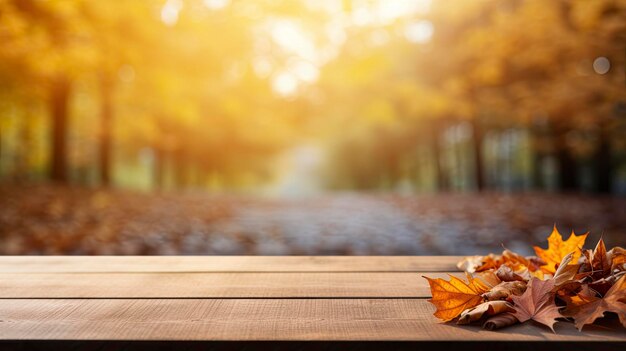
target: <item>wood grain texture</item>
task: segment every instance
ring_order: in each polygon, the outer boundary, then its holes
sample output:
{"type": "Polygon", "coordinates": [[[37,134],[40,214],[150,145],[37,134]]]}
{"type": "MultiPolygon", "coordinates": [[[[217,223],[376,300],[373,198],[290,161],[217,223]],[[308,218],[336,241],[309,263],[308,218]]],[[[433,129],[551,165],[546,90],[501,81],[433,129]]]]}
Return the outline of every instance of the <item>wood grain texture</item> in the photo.
{"type": "MultiPolygon", "coordinates": [[[[26,273],[0,273],[0,298],[243,298],[267,298],[346,297],[393,298],[401,297],[414,298],[423,298],[430,297],[430,290],[427,282],[421,275],[427,275],[434,278],[448,278],[448,273],[354,273],[26,273]]],[[[450,273],[460,277],[463,273],[450,273]]]]}
{"type": "MultiPolygon", "coordinates": [[[[418,348],[440,349],[438,342],[448,344],[457,341],[466,345],[481,345],[485,342],[493,342],[492,346],[542,342],[531,346],[568,342],[603,342],[601,348],[626,346],[626,332],[616,324],[586,327],[582,334],[569,323],[557,323],[555,335],[549,329],[529,323],[512,327],[502,332],[483,331],[479,326],[459,326],[441,323],[432,315],[434,308],[425,298],[431,296],[427,283],[421,276],[445,277],[447,271],[454,272],[459,257],[220,257],[49,257],[0,257],[0,350],[8,344],[27,349],[52,345],[40,343],[50,340],[88,342],[82,346],[92,349],[105,347],[97,342],[181,342],[198,341],[214,347],[214,342],[234,342],[233,347],[250,347],[249,342],[277,341],[292,342],[330,342],[342,350],[344,346],[337,342],[420,342],[418,348]]],[[[54,344],[62,348],[75,346],[54,344]]],[[[119,344],[106,344],[115,349],[119,344]]],[[[331,344],[316,344],[325,347],[331,344]]]]}
{"type": "Polygon", "coordinates": [[[623,330],[592,326],[579,333],[571,323],[556,323],[556,335],[548,329],[529,323],[508,328],[505,332],[489,332],[474,326],[457,326],[453,324],[442,324],[432,316],[433,308],[427,301],[419,299],[350,299],[346,300],[330,299],[279,299],[275,300],[253,299],[233,300],[193,299],[175,300],[159,299],[143,300],[139,299],[117,300],[27,300],[0,300],[0,340],[233,340],[342,340],[455,341],[615,341],[626,342],[626,334],[623,330]]]}
{"type": "Polygon", "coordinates": [[[46,272],[439,272],[458,271],[456,264],[463,257],[455,256],[0,256],[0,272],[9,273],[46,272]]]}

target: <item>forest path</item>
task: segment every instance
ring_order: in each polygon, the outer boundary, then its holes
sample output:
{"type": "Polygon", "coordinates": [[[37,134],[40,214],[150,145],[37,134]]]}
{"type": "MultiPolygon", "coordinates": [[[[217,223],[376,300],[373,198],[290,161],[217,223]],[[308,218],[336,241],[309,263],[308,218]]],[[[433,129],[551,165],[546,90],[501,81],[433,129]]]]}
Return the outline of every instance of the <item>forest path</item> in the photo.
{"type": "MultiPolygon", "coordinates": [[[[388,198],[354,194],[340,194],[306,199],[269,200],[248,204],[234,210],[233,216],[217,224],[217,231],[221,233],[218,245],[224,249],[231,248],[234,253],[238,251],[235,242],[237,237],[244,237],[257,245],[249,248],[256,253],[273,255],[294,254],[368,255],[394,255],[459,254],[475,252],[477,244],[472,242],[466,243],[462,242],[468,236],[460,235],[470,224],[463,220],[447,220],[441,216],[421,216],[412,214],[388,198]]],[[[498,243],[489,246],[497,249],[498,243]]]]}
{"type": "Polygon", "coordinates": [[[602,234],[608,246],[626,246],[626,198],[617,198],[554,194],[427,194],[411,196],[368,193],[340,193],[294,198],[267,198],[243,196],[178,193],[149,194],[115,190],[42,186],[0,186],[0,254],[182,255],[470,255],[501,251],[503,247],[525,254],[532,254],[532,245],[546,245],[545,241],[555,222],[565,236],[573,228],[577,233],[591,231],[588,246],[592,246],[602,234]]]}

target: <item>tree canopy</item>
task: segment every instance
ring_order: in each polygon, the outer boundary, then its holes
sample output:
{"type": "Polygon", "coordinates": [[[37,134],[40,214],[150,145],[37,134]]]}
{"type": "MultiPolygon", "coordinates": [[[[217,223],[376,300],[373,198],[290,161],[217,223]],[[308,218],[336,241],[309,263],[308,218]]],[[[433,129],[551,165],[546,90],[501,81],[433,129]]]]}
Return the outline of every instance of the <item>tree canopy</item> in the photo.
{"type": "Polygon", "coordinates": [[[328,188],[440,190],[559,188],[563,190],[584,189],[606,192],[625,189],[626,84],[625,79],[626,3],[616,0],[497,1],[313,1],[159,0],[120,1],[0,0],[0,177],[20,181],[41,179],[107,186],[233,189],[257,188],[281,178],[280,158],[304,145],[313,145],[324,157],[316,178],[328,188]]]}

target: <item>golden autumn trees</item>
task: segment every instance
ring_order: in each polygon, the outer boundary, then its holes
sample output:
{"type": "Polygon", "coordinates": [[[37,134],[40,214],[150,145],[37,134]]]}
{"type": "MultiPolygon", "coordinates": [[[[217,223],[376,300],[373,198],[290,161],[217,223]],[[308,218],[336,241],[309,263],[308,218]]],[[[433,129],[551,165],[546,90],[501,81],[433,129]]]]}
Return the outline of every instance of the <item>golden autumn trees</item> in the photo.
{"type": "Polygon", "coordinates": [[[104,2],[92,0],[67,1],[1,0],[0,5],[0,32],[4,44],[0,51],[1,102],[0,143],[8,154],[18,153],[17,120],[28,120],[25,134],[50,136],[35,138],[33,150],[47,149],[47,157],[34,157],[28,168],[5,158],[0,174],[16,173],[11,169],[49,169],[49,179],[94,184],[122,183],[140,173],[154,185],[226,183],[237,185],[271,178],[274,156],[310,142],[324,149],[326,168],[319,173],[329,188],[481,191],[485,189],[509,190],[544,189],[611,191],[624,165],[624,59],[622,49],[626,23],[623,1],[563,1],[433,2],[423,8],[404,11],[402,2],[369,1],[365,2],[254,1],[154,0],[104,2]]]}
{"type": "MultiPolygon", "coordinates": [[[[388,37],[382,44],[365,36],[348,36],[345,48],[358,47],[364,62],[380,54],[389,64],[377,68],[377,78],[369,82],[356,82],[346,89],[349,101],[367,93],[367,101],[382,99],[390,106],[401,97],[401,91],[413,90],[410,99],[420,110],[386,109],[402,123],[398,133],[385,134],[378,126],[370,128],[378,137],[366,138],[361,147],[379,150],[382,154],[374,169],[392,169],[381,161],[396,158],[412,160],[404,168],[427,167],[439,189],[502,189],[557,188],[565,191],[579,188],[608,193],[617,177],[616,171],[623,162],[621,140],[624,134],[624,56],[622,50],[625,9],[622,2],[609,0],[591,3],[583,1],[511,1],[494,2],[433,2],[428,12],[397,20],[393,24],[364,26],[361,32],[369,32],[370,38],[388,37]],[[423,32],[431,35],[429,39],[416,42],[404,38],[404,25],[433,30],[423,32]],[[404,138],[411,140],[392,150],[385,150],[404,138]],[[406,84],[410,89],[394,89],[395,84],[406,84]],[[413,128],[422,131],[425,135],[415,135],[413,128]],[[429,138],[428,152],[422,152],[429,138]]],[[[374,186],[396,186],[407,179],[420,178],[405,174],[386,182],[374,171],[370,171],[374,186]]],[[[333,72],[350,72],[356,64],[340,54],[333,72]]],[[[361,121],[363,104],[348,105],[343,115],[361,121]]]]}
{"type": "MultiPolygon", "coordinates": [[[[41,166],[49,168],[50,179],[61,182],[75,181],[106,186],[123,178],[122,185],[133,185],[135,176],[126,177],[144,166],[151,169],[151,183],[155,186],[191,183],[204,187],[215,175],[227,183],[233,178],[267,177],[268,166],[261,163],[282,148],[292,132],[292,109],[272,91],[270,78],[256,75],[253,65],[260,36],[266,35],[263,24],[255,12],[263,12],[268,18],[296,16],[303,7],[299,4],[276,4],[270,1],[248,4],[224,2],[213,5],[201,0],[171,1],[151,0],[126,2],[74,1],[23,1],[3,0],[0,4],[0,30],[4,44],[0,52],[0,69],[6,90],[0,98],[7,111],[23,111],[18,95],[34,106],[45,105],[47,110],[36,112],[47,116],[51,124],[37,127],[49,130],[50,138],[39,138],[38,142],[50,152],[41,166]]],[[[284,64],[276,54],[276,66],[284,64]]]]}

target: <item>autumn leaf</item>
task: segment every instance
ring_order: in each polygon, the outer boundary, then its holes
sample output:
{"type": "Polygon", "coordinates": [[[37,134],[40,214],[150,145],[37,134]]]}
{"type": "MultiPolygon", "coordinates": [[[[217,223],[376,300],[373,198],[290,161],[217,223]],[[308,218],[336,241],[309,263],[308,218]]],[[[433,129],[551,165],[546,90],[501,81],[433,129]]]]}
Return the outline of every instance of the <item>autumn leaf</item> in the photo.
{"type": "Polygon", "coordinates": [[[586,304],[594,301],[598,299],[595,294],[595,292],[590,289],[588,285],[582,285],[578,282],[572,282],[575,289],[580,290],[572,295],[570,291],[569,292],[567,288],[559,290],[558,294],[560,299],[567,303],[567,307],[562,313],[563,315],[568,316],[570,315],[569,311],[575,310],[575,307],[579,307],[586,304]]]}
{"type": "Polygon", "coordinates": [[[472,256],[466,257],[456,265],[457,267],[462,270],[470,273],[481,272],[493,269],[497,269],[505,264],[515,272],[524,271],[534,272],[538,270],[539,266],[547,264],[540,258],[535,256],[525,257],[509,250],[504,250],[501,255],[490,254],[485,256],[472,256]]]}
{"type": "Polygon", "coordinates": [[[493,270],[486,270],[488,271],[484,271],[476,273],[473,276],[478,279],[489,289],[490,289],[496,286],[502,282],[500,279],[493,270]]]}
{"type": "Polygon", "coordinates": [[[511,268],[506,265],[501,265],[498,269],[495,274],[500,280],[505,282],[518,281],[524,281],[525,279],[519,275],[514,272],[511,268]]]}
{"type": "Polygon", "coordinates": [[[509,250],[504,250],[502,254],[503,259],[505,263],[511,267],[515,272],[520,270],[527,269],[531,272],[538,271],[539,267],[546,264],[544,260],[538,257],[534,256],[525,257],[509,250]]]}
{"type": "Polygon", "coordinates": [[[488,301],[501,300],[509,299],[511,295],[521,295],[526,291],[527,285],[525,281],[513,281],[509,282],[502,282],[494,287],[490,289],[490,291],[484,294],[483,293],[483,298],[488,301]]]}
{"type": "Polygon", "coordinates": [[[601,238],[597,244],[591,256],[591,261],[592,275],[594,279],[598,279],[603,277],[609,274],[611,270],[611,265],[607,256],[606,248],[602,238],[601,238]]]}
{"type": "Polygon", "coordinates": [[[486,256],[472,256],[466,257],[456,265],[461,270],[471,273],[479,272],[494,268],[498,268],[502,263],[502,257],[498,255],[490,254],[486,256]]]}
{"type": "Polygon", "coordinates": [[[573,253],[569,253],[564,257],[560,263],[558,268],[554,274],[553,277],[555,287],[558,288],[566,284],[571,282],[573,278],[577,275],[580,264],[571,264],[573,253]]]}
{"type": "Polygon", "coordinates": [[[581,254],[581,249],[583,246],[588,233],[577,236],[572,232],[569,238],[565,241],[563,239],[555,225],[553,231],[548,238],[548,249],[543,249],[539,247],[535,246],[534,249],[538,257],[542,259],[547,263],[540,268],[545,272],[553,274],[556,270],[556,266],[560,263],[567,254],[572,253],[572,262],[577,262],[577,261],[581,254]]]}
{"type": "Polygon", "coordinates": [[[558,307],[555,305],[553,295],[551,292],[554,287],[554,280],[550,279],[544,281],[534,277],[530,282],[525,292],[520,296],[511,295],[511,298],[514,303],[514,316],[522,323],[531,319],[547,326],[554,332],[553,324],[557,322],[555,318],[561,318],[562,316],[558,311],[558,307]]]}
{"type": "Polygon", "coordinates": [[[502,313],[497,315],[493,316],[486,320],[484,324],[483,323],[483,328],[487,330],[494,330],[503,328],[520,322],[518,320],[512,313],[502,313]]]}
{"type": "Polygon", "coordinates": [[[554,332],[554,325],[560,317],[573,317],[579,330],[601,317],[607,312],[617,313],[622,324],[626,327],[626,250],[619,247],[608,250],[601,238],[593,250],[584,250],[583,246],[588,234],[577,235],[573,232],[565,241],[555,226],[548,240],[548,249],[535,247],[536,257],[526,257],[507,250],[500,255],[493,254],[467,257],[459,263],[459,267],[476,272],[472,278],[468,273],[468,284],[455,277],[449,281],[428,279],[434,296],[430,301],[437,307],[436,316],[447,321],[459,316],[457,324],[465,324],[486,319],[483,327],[492,330],[531,320],[547,326],[554,332]],[[555,299],[566,304],[562,312],[557,305],[555,299]],[[475,295],[478,290],[489,290],[480,296],[475,295]]]}
{"type": "Polygon", "coordinates": [[[626,250],[620,247],[614,247],[607,253],[607,257],[611,265],[611,271],[616,269],[621,270],[626,270],[626,250]]]}
{"type": "Polygon", "coordinates": [[[466,310],[462,312],[457,324],[468,324],[479,320],[484,317],[497,315],[506,312],[513,312],[514,310],[512,305],[505,301],[500,300],[494,301],[485,302],[475,307],[466,310]]]}
{"type": "Polygon", "coordinates": [[[603,317],[606,312],[611,312],[616,313],[619,317],[621,324],[626,328],[626,275],[623,275],[609,290],[603,298],[591,297],[587,296],[581,305],[567,310],[565,314],[574,318],[576,327],[580,330],[586,325],[592,323],[598,318],[603,317]]]}
{"type": "Polygon", "coordinates": [[[438,309],[434,314],[437,318],[447,321],[454,319],[467,309],[478,305],[484,301],[481,295],[488,290],[487,286],[479,280],[474,278],[467,274],[468,283],[451,275],[449,281],[440,278],[434,279],[424,277],[429,283],[431,290],[432,298],[428,300],[438,309]]]}

